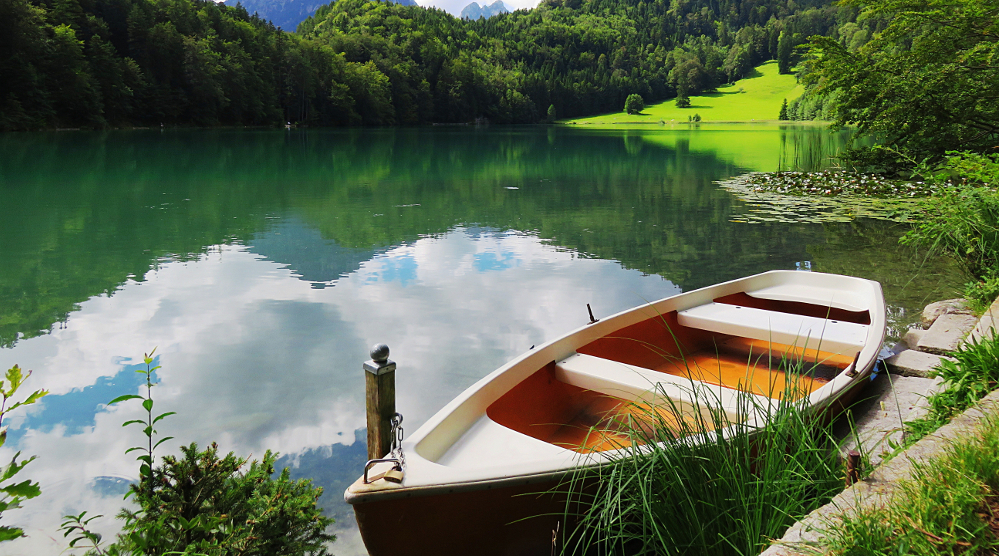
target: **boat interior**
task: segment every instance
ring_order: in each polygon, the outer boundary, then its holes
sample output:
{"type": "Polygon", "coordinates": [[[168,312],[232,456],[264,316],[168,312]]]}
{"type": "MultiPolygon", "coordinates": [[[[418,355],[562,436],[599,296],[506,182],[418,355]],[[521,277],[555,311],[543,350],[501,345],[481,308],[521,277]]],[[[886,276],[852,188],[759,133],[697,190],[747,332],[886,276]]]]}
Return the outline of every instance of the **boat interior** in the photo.
{"type": "Polygon", "coordinates": [[[852,311],[796,301],[762,299],[741,293],[714,299],[711,303],[656,315],[575,349],[576,353],[542,367],[488,406],[486,414],[493,423],[546,443],[582,453],[607,451],[641,442],[625,431],[666,427],[680,435],[685,430],[709,429],[721,422],[733,424],[741,413],[735,406],[750,393],[755,399],[797,399],[807,396],[856,363],[871,321],[868,311],[852,311]]]}

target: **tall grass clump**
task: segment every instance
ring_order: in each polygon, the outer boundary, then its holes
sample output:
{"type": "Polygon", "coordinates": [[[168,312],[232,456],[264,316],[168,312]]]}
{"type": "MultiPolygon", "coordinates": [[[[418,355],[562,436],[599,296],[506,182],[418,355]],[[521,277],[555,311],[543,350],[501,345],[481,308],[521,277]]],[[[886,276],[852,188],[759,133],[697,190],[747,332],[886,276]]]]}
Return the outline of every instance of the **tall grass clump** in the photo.
{"type": "Polygon", "coordinates": [[[994,414],[985,423],[977,434],[951,447],[945,456],[931,462],[916,464],[912,478],[899,484],[901,494],[889,506],[868,510],[859,510],[847,514],[840,523],[831,525],[825,532],[825,540],[815,551],[831,555],[886,554],[936,555],[941,554],[995,554],[999,548],[999,420],[994,414]]]}
{"type": "MultiPolygon", "coordinates": [[[[628,437],[606,465],[578,471],[569,484],[571,508],[582,508],[573,518],[579,524],[566,535],[563,548],[564,554],[597,555],[757,555],[799,518],[826,502],[843,487],[843,474],[830,425],[820,423],[805,411],[807,396],[795,401],[789,395],[777,400],[741,394],[737,410],[723,410],[719,401],[704,393],[719,390],[693,387],[695,393],[685,402],[670,401],[661,390],[657,390],[664,404],[643,404],[644,412],[615,428],[628,437]]],[[[787,372],[787,380],[797,380],[800,374],[787,372]]],[[[787,392],[799,391],[790,384],[787,392]]]]}

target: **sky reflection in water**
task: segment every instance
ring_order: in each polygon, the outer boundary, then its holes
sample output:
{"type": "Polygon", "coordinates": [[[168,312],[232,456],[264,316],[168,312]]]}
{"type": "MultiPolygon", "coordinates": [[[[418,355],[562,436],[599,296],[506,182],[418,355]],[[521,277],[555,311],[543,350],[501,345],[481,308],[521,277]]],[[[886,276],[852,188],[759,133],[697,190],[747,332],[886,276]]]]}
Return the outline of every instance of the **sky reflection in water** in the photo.
{"type": "MultiPolygon", "coordinates": [[[[153,390],[157,411],[177,411],[159,429],[182,439],[165,443],[162,453],[175,452],[179,442],[218,442],[222,449],[259,457],[267,448],[287,455],[286,464],[323,468],[332,489],[323,497],[344,528],[353,524],[341,488],[360,473],[356,464],[333,470],[338,464],[364,461],[363,442],[355,442],[355,432],[365,427],[362,364],[371,343],[387,342],[398,365],[398,405],[411,432],[458,393],[518,353],[586,323],[586,301],[602,316],[680,291],[662,278],[624,269],[614,261],[580,258],[572,251],[552,248],[530,234],[463,228],[375,253],[341,249],[291,218],[247,245],[220,246],[196,262],[167,262],[140,282],[130,282],[112,295],[92,298],[51,334],[19,342],[14,349],[0,350],[0,365],[36,369],[29,386],[49,389],[53,393],[30,411],[12,416],[10,424],[16,432],[8,446],[38,456],[27,475],[43,484],[43,495],[9,517],[26,526],[31,539],[3,547],[7,553],[56,553],[66,545],[60,535],[52,539],[60,516],[85,510],[112,516],[121,505],[122,479],[135,479],[136,463],[123,451],[142,440],[138,432],[120,428],[122,421],[139,416],[137,404],[106,408],[101,403],[139,388],[142,376],[134,373],[142,353],[157,347],[160,385],[153,390]]],[[[336,545],[337,554],[351,553],[356,541],[348,531],[336,545]]],[[[102,528],[110,534],[116,524],[111,521],[102,528]]]]}

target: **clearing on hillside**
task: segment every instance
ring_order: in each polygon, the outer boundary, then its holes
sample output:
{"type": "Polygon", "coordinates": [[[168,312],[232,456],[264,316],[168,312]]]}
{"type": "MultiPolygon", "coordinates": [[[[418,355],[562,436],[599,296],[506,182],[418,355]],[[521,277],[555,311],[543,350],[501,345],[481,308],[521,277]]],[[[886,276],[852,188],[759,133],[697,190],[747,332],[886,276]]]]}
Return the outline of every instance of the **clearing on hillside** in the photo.
{"type": "Polygon", "coordinates": [[[790,101],[803,93],[803,87],[797,83],[795,75],[779,75],[776,61],[769,61],[755,68],[748,77],[726,87],[720,87],[717,91],[689,97],[692,105],[688,108],[677,108],[674,99],[647,106],[640,114],[628,115],[622,110],[614,113],[571,120],[565,120],[559,123],[572,124],[617,124],[673,122],[685,122],[696,113],[703,121],[724,122],[774,121],[778,118],[783,99],[790,101]]]}

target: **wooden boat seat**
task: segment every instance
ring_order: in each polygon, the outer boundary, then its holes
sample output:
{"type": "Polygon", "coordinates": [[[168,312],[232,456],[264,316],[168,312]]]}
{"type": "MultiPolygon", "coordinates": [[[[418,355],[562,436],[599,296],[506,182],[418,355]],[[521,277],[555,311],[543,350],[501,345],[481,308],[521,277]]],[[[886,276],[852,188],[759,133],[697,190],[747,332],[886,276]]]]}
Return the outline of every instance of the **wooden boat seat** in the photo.
{"type": "MultiPolygon", "coordinates": [[[[588,355],[576,353],[556,364],[556,379],[567,384],[634,402],[660,403],[664,396],[679,404],[685,403],[703,406],[719,404],[728,411],[734,411],[738,404],[737,397],[745,394],[726,388],[710,388],[708,384],[683,376],[679,376],[588,355]]],[[[761,397],[760,402],[766,404],[761,397]]]]}
{"type": "Polygon", "coordinates": [[[640,398],[660,385],[676,386],[682,383],[690,384],[689,380],[648,369],[589,355],[576,353],[556,364],[556,378],[562,382],[590,390],[621,398],[634,400],[640,398]]]}
{"type": "Polygon", "coordinates": [[[868,326],[855,323],[780,312],[723,303],[709,303],[677,312],[678,323],[686,327],[757,340],[763,340],[786,345],[811,348],[833,353],[855,353],[866,343],[868,326]]]}
{"type": "Polygon", "coordinates": [[[826,306],[853,312],[863,312],[868,310],[865,296],[859,293],[837,288],[833,288],[797,283],[783,283],[747,292],[750,296],[762,299],[807,303],[813,304],[819,302],[826,306]]]}

